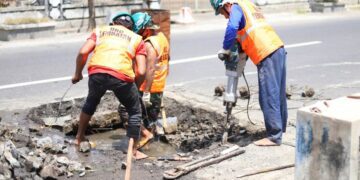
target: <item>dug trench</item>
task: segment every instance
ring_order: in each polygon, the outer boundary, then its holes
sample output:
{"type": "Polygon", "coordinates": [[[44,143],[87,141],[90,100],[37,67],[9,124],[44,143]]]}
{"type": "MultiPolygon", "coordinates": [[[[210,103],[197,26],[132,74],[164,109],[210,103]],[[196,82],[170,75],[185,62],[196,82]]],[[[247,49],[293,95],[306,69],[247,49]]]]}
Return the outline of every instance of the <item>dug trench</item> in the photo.
{"type": "MultiPolygon", "coordinates": [[[[87,137],[97,145],[91,150],[86,149],[84,154],[79,152],[79,148],[69,143],[73,138],[77,130],[79,114],[85,98],[79,98],[63,101],[62,103],[56,102],[41,105],[30,109],[13,112],[7,112],[2,118],[0,133],[1,134],[0,143],[4,148],[0,148],[0,160],[2,164],[0,168],[0,177],[43,179],[49,178],[58,179],[68,178],[73,179],[84,176],[88,179],[107,178],[112,179],[123,176],[125,171],[121,169],[121,162],[125,160],[126,156],[127,140],[118,111],[118,101],[112,93],[107,93],[103,98],[89,124],[87,131],[87,137]]],[[[146,146],[142,150],[151,157],[147,159],[134,162],[133,172],[138,171],[133,179],[161,179],[163,171],[183,163],[179,161],[164,160],[164,157],[171,157],[176,154],[195,158],[209,154],[224,147],[219,146],[225,125],[225,115],[222,110],[215,111],[211,108],[187,101],[175,96],[165,96],[164,101],[167,117],[177,117],[177,131],[171,134],[167,134],[146,146]]],[[[241,146],[245,146],[263,135],[263,131],[248,125],[242,127],[237,118],[232,118],[234,122],[228,140],[241,146]]]]}

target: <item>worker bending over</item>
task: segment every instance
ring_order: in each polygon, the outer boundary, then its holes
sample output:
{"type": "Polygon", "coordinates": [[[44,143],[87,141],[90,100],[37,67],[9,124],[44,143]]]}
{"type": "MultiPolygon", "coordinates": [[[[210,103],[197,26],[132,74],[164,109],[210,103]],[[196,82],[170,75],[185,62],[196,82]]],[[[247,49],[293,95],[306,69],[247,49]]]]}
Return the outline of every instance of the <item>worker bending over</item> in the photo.
{"type": "Polygon", "coordinates": [[[282,41],[272,28],[265,20],[264,16],[254,4],[248,0],[209,0],[215,11],[215,15],[221,14],[227,19],[229,19],[227,26],[223,43],[223,47],[219,52],[219,56],[229,56],[230,50],[237,40],[240,44],[241,48],[249,57],[257,67],[258,71],[259,97],[260,106],[263,112],[267,135],[268,136],[253,143],[256,145],[263,146],[280,145],[282,140],[282,133],[286,131],[287,116],[286,87],[286,52],[282,41]]]}
{"type": "MultiPolygon", "coordinates": [[[[83,141],[86,141],[85,136],[85,131],[91,118],[95,111],[102,97],[108,89],[113,91],[120,103],[124,105],[129,115],[127,130],[127,136],[135,139],[134,148],[136,147],[137,141],[140,137],[141,112],[138,91],[134,82],[135,76],[133,65],[135,60],[137,66],[138,76],[145,76],[146,52],[144,43],[141,37],[132,31],[134,22],[130,14],[121,12],[112,18],[110,25],[95,29],[80,50],[77,57],[75,74],[72,78],[72,83],[76,83],[83,79],[82,71],[86,63],[89,53],[94,52],[88,64],[88,70],[89,78],[88,85],[89,89],[85,104],[83,106],[80,115],[79,127],[76,137],[75,144],[79,144],[83,141]]],[[[135,150],[134,155],[136,159],[143,158],[144,154],[135,150]]]]}

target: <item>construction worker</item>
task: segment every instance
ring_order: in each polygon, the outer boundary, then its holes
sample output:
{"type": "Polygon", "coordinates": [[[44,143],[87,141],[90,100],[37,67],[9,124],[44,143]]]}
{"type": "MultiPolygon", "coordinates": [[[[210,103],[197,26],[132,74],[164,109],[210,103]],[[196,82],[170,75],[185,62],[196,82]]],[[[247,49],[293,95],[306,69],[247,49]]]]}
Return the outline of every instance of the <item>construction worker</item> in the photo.
{"type": "Polygon", "coordinates": [[[257,67],[258,71],[259,97],[260,106],[263,112],[267,135],[268,136],[253,143],[256,145],[265,146],[280,145],[282,140],[282,133],[286,131],[287,116],[286,87],[286,52],[282,41],[272,28],[265,20],[264,16],[254,4],[248,0],[209,0],[215,11],[215,15],[221,14],[227,19],[229,19],[226,30],[223,42],[223,47],[218,53],[219,57],[229,56],[230,50],[237,40],[242,49],[250,58],[257,67]]]}
{"type": "MultiPolygon", "coordinates": [[[[134,22],[130,14],[124,12],[120,12],[113,17],[110,25],[95,29],[80,50],[77,57],[75,74],[72,78],[73,85],[83,79],[82,71],[86,63],[89,53],[94,52],[88,64],[89,83],[88,84],[89,89],[85,104],[83,105],[79,123],[78,131],[76,137],[75,144],[79,144],[83,141],[86,141],[85,136],[85,131],[91,118],[95,111],[102,97],[108,89],[113,91],[118,100],[125,106],[129,116],[127,131],[127,137],[135,139],[134,148],[136,147],[137,141],[140,137],[141,112],[138,91],[134,82],[135,74],[133,69],[134,59],[137,66],[139,76],[144,76],[146,68],[146,51],[143,38],[132,31],[134,22]]],[[[137,159],[141,159],[147,155],[135,150],[133,155],[137,159]]]]}
{"type": "MultiPolygon", "coordinates": [[[[147,54],[146,73],[145,80],[139,88],[144,103],[146,108],[148,119],[144,122],[145,128],[152,128],[155,122],[157,121],[161,106],[164,88],[165,88],[166,78],[168,74],[169,64],[169,43],[165,35],[161,32],[155,32],[159,27],[153,23],[152,19],[150,15],[144,12],[139,12],[132,15],[135,22],[134,31],[143,37],[145,43],[147,54]]],[[[148,133],[142,133],[145,135],[144,140],[139,143],[143,142],[145,143],[154,136],[148,133]]]]}

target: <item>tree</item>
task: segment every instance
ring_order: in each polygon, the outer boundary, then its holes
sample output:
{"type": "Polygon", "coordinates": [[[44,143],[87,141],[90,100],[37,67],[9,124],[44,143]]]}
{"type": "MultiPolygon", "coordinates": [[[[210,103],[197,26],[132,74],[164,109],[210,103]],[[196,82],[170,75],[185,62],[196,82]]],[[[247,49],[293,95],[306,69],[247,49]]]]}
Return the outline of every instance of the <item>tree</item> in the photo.
{"type": "Polygon", "coordinates": [[[95,15],[95,11],[94,0],[88,0],[89,16],[88,29],[89,31],[93,30],[96,26],[95,15]]]}

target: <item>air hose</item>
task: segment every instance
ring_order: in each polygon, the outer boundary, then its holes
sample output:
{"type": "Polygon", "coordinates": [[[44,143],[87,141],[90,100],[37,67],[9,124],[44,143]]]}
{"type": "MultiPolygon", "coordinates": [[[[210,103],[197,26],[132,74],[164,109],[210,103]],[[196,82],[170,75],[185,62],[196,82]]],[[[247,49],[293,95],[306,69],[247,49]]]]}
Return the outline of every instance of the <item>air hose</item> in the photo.
{"type": "Polygon", "coordinates": [[[244,78],[247,88],[248,92],[249,92],[249,96],[247,104],[247,115],[248,119],[251,124],[256,125],[256,123],[252,121],[249,115],[249,106],[251,95],[249,86],[244,72],[243,70],[242,74],[244,78]]]}

